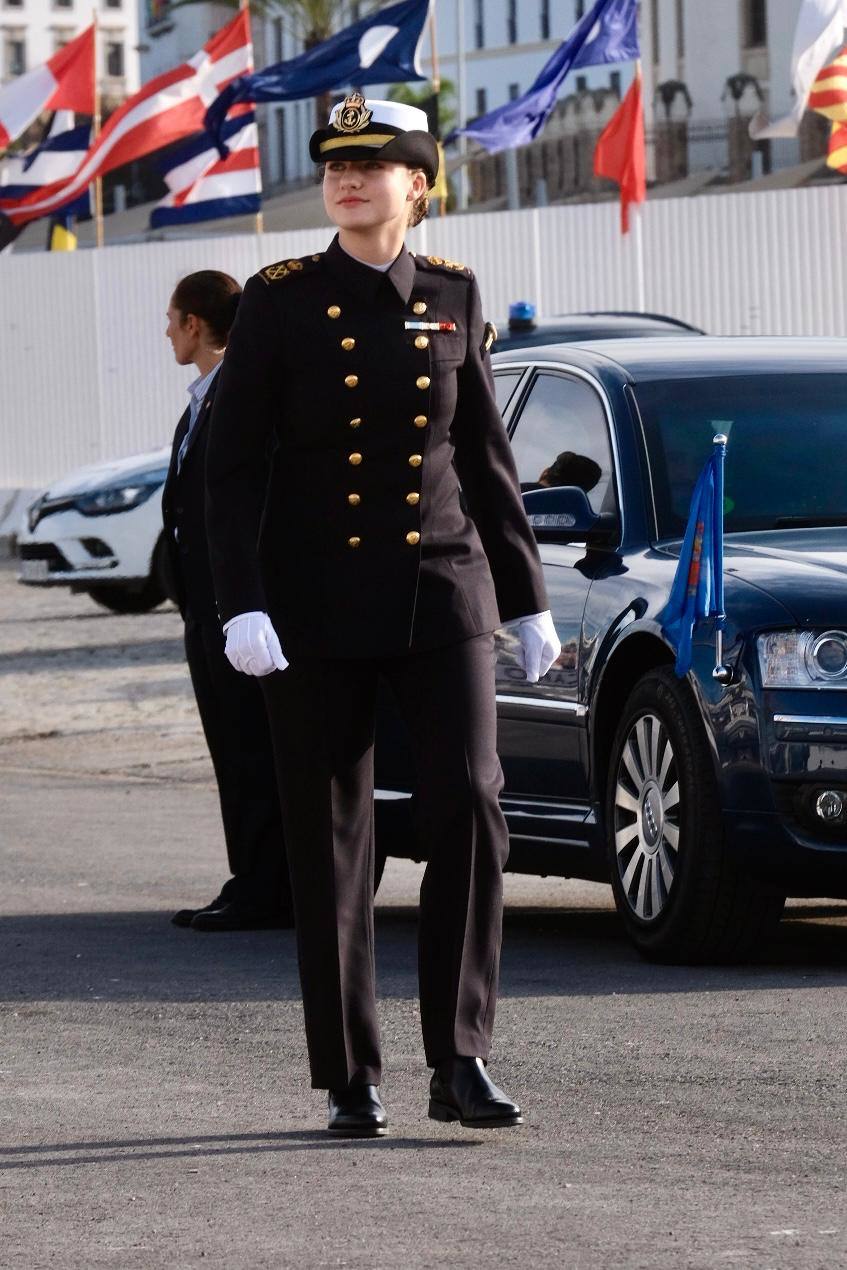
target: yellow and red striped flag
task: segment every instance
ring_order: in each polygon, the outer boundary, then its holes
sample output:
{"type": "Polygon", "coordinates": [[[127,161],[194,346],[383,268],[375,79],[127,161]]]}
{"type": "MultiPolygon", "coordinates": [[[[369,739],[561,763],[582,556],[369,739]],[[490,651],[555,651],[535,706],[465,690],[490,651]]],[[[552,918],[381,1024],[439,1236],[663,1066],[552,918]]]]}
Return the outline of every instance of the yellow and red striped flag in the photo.
{"type": "Polygon", "coordinates": [[[821,70],[814,83],[808,101],[808,107],[832,121],[832,126],[828,150],[827,165],[835,170],[847,174],[847,47],[821,70]]]}

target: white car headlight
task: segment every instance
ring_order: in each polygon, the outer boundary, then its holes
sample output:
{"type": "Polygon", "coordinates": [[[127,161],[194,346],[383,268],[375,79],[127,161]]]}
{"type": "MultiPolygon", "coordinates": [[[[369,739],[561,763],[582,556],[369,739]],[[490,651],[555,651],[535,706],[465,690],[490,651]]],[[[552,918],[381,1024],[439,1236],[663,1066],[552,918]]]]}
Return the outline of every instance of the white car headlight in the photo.
{"type": "Polygon", "coordinates": [[[789,630],[760,635],[757,642],[760,667],[764,687],[775,688],[796,687],[847,686],[847,631],[831,630],[822,632],[789,630]]]}

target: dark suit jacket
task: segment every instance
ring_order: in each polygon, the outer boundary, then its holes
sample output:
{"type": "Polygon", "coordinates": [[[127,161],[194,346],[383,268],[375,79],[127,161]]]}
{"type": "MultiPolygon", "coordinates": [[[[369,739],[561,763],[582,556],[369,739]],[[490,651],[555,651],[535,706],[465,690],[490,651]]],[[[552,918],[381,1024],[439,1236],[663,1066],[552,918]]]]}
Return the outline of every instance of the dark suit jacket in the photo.
{"type": "Polygon", "coordinates": [[[247,281],[218,380],[207,452],[207,519],[211,560],[221,621],[248,610],[268,610],[287,656],[388,656],[457,642],[548,607],[536,545],[524,512],[512,454],[495,399],[477,285],[468,268],[433,257],[416,257],[404,251],[385,275],[356,262],[335,241],[325,253],[272,265],[247,281]],[[407,323],[445,323],[445,329],[417,330],[407,323]],[[469,514],[461,508],[460,481],[469,514]]]}
{"type": "Polygon", "coordinates": [[[205,518],[205,464],[211,409],[220,376],[220,369],[209,387],[181,469],[177,473],[177,456],[189,424],[190,413],[187,408],[178,424],[174,438],[169,469],[162,495],[162,510],[174,598],[184,618],[189,615],[199,621],[217,623],[218,619],[209,557],[205,518]]]}

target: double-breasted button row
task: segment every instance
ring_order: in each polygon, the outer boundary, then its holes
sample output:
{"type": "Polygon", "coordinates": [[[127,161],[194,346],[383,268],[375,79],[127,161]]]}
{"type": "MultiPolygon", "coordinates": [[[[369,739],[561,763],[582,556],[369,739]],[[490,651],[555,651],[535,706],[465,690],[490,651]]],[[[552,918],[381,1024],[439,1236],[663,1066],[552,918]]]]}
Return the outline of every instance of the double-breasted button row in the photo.
{"type": "Polygon", "coordinates": [[[352,351],[356,345],[356,340],[352,337],[346,337],[341,340],[341,348],[345,351],[352,351]]]}
{"type": "Polygon", "coordinates": [[[357,387],[359,380],[358,376],[354,374],[351,374],[346,376],[344,381],[346,386],[351,389],[357,387]]]}

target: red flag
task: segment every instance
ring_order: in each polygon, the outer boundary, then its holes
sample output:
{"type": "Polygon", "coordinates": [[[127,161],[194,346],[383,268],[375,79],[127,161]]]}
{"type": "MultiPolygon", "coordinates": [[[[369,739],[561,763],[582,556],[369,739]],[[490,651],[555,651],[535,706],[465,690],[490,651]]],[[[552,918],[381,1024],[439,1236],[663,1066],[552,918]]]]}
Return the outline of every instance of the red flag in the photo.
{"type": "Polygon", "coordinates": [[[52,213],[82,191],[99,176],[202,129],[204,115],[208,106],[229,81],[253,69],[248,10],[242,10],[187,62],[154,78],[119,107],[109,119],[73,177],[39,189],[15,202],[3,200],[0,186],[0,208],[14,225],[18,226],[52,213]]]}
{"type": "Polygon", "coordinates": [[[639,72],[618,109],[599,138],[595,149],[594,174],[619,183],[621,198],[621,227],[624,234],[629,231],[629,204],[645,202],[646,196],[646,155],[641,76],[639,72]]]}
{"type": "Polygon", "coordinates": [[[0,91],[0,151],[18,138],[42,111],[66,109],[82,114],[94,114],[94,28],[93,24],[57,52],[43,64],[3,85],[0,91]]]}

